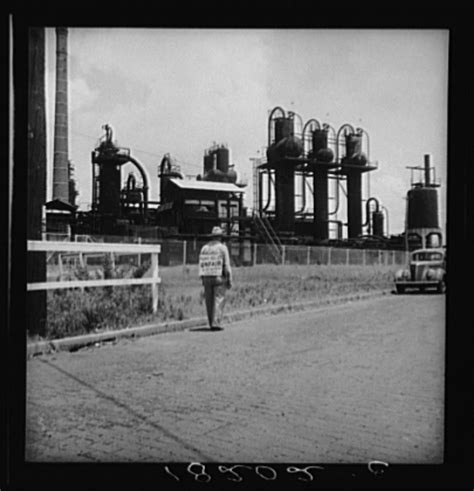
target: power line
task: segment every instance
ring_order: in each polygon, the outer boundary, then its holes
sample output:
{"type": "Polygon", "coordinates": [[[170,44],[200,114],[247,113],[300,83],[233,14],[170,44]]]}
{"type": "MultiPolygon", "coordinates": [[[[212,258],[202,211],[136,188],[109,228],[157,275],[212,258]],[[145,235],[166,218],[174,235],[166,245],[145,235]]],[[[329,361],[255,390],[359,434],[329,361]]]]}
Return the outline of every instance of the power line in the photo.
{"type": "MultiPolygon", "coordinates": [[[[165,154],[171,152],[164,152],[160,155],[155,152],[152,152],[135,147],[134,146],[134,151],[142,153],[156,157],[161,159],[165,154]]],[[[172,155],[172,157],[177,163],[192,167],[195,167],[201,169],[201,167],[199,164],[188,162],[180,158],[178,158],[172,155]]],[[[81,136],[98,142],[101,139],[93,136],[78,132],[72,132],[73,135],[81,136]]]]}

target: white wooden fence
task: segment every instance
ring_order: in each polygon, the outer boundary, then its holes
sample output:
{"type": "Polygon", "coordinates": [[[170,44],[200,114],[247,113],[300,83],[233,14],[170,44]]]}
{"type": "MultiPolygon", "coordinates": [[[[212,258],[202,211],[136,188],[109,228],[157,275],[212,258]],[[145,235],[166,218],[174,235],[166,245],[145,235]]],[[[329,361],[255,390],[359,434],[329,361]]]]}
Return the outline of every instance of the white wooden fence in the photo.
{"type": "Polygon", "coordinates": [[[162,247],[158,244],[137,244],[115,243],[100,243],[49,241],[37,241],[29,240],[27,244],[28,252],[73,252],[81,254],[88,253],[111,253],[134,254],[151,254],[151,277],[143,278],[96,279],[86,280],[57,281],[45,282],[36,282],[27,284],[27,291],[47,290],[52,289],[94,287],[135,285],[144,284],[151,284],[152,292],[152,306],[153,312],[157,312],[158,302],[158,285],[161,281],[158,268],[158,257],[162,247]]]}

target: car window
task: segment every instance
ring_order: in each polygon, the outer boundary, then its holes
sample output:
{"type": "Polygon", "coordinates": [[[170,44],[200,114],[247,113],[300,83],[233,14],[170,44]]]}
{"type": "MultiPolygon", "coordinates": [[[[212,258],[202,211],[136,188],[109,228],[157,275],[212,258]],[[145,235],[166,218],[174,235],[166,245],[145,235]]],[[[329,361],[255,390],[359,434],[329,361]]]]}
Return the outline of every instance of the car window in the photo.
{"type": "Polygon", "coordinates": [[[440,261],[443,259],[443,255],[441,253],[435,252],[421,252],[413,255],[413,260],[416,261],[440,261]]]}

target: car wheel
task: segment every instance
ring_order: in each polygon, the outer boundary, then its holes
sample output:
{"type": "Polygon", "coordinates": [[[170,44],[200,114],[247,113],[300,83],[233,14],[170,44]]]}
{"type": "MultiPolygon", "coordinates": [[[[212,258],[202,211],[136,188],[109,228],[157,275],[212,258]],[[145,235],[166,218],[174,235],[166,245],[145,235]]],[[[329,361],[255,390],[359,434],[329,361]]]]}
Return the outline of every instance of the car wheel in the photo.
{"type": "Polygon", "coordinates": [[[441,280],[437,286],[437,292],[440,293],[445,293],[446,289],[446,284],[444,280],[441,280]]]}
{"type": "Polygon", "coordinates": [[[405,286],[403,285],[396,285],[396,290],[398,294],[401,294],[405,292],[405,286]]]}

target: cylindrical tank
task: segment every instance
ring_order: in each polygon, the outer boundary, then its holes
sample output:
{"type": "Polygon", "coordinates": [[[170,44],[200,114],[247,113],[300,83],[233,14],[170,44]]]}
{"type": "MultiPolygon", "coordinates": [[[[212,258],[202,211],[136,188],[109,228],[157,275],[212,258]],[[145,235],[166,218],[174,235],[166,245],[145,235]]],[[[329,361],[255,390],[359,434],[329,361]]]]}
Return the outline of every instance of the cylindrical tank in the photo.
{"type": "Polygon", "coordinates": [[[362,136],[356,133],[351,133],[345,136],[346,144],[346,158],[351,159],[362,152],[362,136]]]}
{"type": "Polygon", "coordinates": [[[310,152],[310,157],[315,158],[317,161],[329,163],[334,159],[334,153],[328,146],[328,129],[317,129],[312,132],[312,148],[310,152]]]}
{"type": "Polygon", "coordinates": [[[229,149],[225,147],[220,147],[215,150],[215,152],[217,156],[217,169],[224,173],[227,173],[229,168],[229,149]]]}
{"type": "Polygon", "coordinates": [[[120,213],[120,197],[121,175],[121,166],[113,163],[108,163],[106,164],[101,164],[99,172],[99,197],[98,212],[105,214],[111,214],[117,217],[120,213]]]}
{"type": "Polygon", "coordinates": [[[372,213],[373,235],[382,237],[383,235],[384,237],[384,216],[383,212],[379,211],[375,211],[372,213]]]}
{"type": "Polygon", "coordinates": [[[209,153],[206,153],[204,156],[204,174],[209,171],[213,168],[213,162],[214,158],[213,154],[209,153]]]}
{"type": "Polygon", "coordinates": [[[290,118],[285,118],[281,117],[274,120],[275,124],[275,142],[278,142],[284,138],[289,137],[293,135],[293,120],[290,118]]]}
{"type": "Polygon", "coordinates": [[[361,173],[357,171],[348,174],[347,179],[347,205],[348,227],[348,238],[357,238],[362,232],[362,202],[361,179],[361,173]]]}
{"type": "Polygon", "coordinates": [[[346,144],[346,155],[344,160],[353,164],[360,165],[366,165],[368,160],[366,155],[362,151],[362,134],[356,133],[351,133],[345,136],[346,144]]]}
{"type": "Polygon", "coordinates": [[[439,228],[438,213],[438,206],[437,191],[435,188],[425,187],[416,187],[408,191],[407,198],[408,198],[407,227],[408,229],[431,228],[439,228]]]}
{"type": "Polygon", "coordinates": [[[318,151],[322,149],[326,149],[328,145],[328,130],[324,129],[315,129],[312,133],[312,147],[313,153],[317,153],[318,151]]]}

